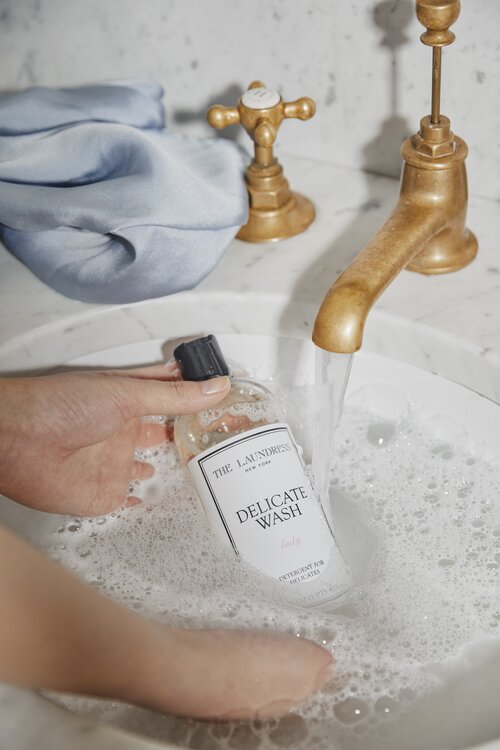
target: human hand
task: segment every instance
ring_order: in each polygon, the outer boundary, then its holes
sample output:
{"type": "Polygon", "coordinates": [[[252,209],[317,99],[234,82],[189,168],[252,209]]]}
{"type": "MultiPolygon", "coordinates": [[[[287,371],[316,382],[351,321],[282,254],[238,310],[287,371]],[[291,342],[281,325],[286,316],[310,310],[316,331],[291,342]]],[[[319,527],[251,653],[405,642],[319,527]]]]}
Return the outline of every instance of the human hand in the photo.
{"type": "Polygon", "coordinates": [[[198,382],[181,381],[175,363],[130,370],[68,373],[28,378],[0,378],[0,492],[21,503],[42,511],[87,516],[106,514],[126,503],[133,504],[139,500],[127,497],[130,480],[150,478],[155,469],[149,464],[135,460],[134,450],[158,444],[166,439],[166,425],[142,421],[142,416],[192,413],[215,404],[227,394],[231,385],[227,377],[198,382]]]}
{"type": "Polygon", "coordinates": [[[321,689],[334,675],[332,655],[312,641],[284,633],[238,629],[184,629],[166,628],[154,623],[148,623],[150,630],[149,636],[126,667],[133,672],[133,678],[122,680],[113,690],[114,697],[166,713],[206,720],[264,720],[288,713],[304,703],[313,693],[321,689]]]}
{"type": "Polygon", "coordinates": [[[302,703],[333,677],[333,662],[330,654],[315,643],[293,635],[243,630],[182,630],[146,620],[103,595],[0,526],[0,600],[2,604],[0,623],[0,681],[30,688],[54,690],[121,700],[166,713],[202,719],[262,719],[286,713],[302,703]]]}

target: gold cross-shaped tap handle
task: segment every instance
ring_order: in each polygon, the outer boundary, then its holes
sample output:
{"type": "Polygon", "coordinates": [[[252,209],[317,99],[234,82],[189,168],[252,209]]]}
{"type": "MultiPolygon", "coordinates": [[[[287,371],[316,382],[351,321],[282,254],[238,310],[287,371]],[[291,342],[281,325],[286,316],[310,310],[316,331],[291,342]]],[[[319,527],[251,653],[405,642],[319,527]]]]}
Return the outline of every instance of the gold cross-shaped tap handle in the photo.
{"type": "Polygon", "coordinates": [[[288,118],[309,119],[315,114],[316,108],[314,101],[308,97],[303,97],[291,102],[284,102],[279,92],[266,88],[262,81],[253,81],[241,97],[236,107],[227,107],[220,105],[214,105],[208,110],[207,117],[209,124],[216,129],[221,129],[234,124],[241,124],[255,143],[255,162],[264,165],[269,164],[272,159],[272,147],[276,139],[278,130],[283,120],[288,118]]]}

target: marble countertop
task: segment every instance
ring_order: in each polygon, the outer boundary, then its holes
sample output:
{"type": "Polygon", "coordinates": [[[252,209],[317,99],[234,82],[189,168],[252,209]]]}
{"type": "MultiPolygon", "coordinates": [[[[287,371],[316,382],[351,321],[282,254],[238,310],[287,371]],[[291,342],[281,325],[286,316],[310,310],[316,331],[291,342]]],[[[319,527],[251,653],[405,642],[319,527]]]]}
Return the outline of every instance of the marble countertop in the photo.
{"type": "MultiPolygon", "coordinates": [[[[71,300],[48,288],[4,248],[0,247],[0,373],[39,372],[84,354],[146,339],[167,338],[204,332],[207,319],[214,332],[276,333],[293,336],[309,336],[319,304],[331,283],[386,219],[398,198],[398,183],[393,179],[280,154],[291,187],[313,199],[317,209],[317,219],[306,233],[276,244],[249,244],[234,240],[216,269],[194,290],[162,298],[126,305],[94,305],[71,300]]],[[[500,260],[497,247],[500,230],[500,208],[497,201],[472,197],[469,204],[468,226],[479,238],[479,254],[471,266],[454,274],[432,277],[403,272],[380,298],[367,322],[364,345],[368,349],[428,369],[500,401],[500,260]]]]}

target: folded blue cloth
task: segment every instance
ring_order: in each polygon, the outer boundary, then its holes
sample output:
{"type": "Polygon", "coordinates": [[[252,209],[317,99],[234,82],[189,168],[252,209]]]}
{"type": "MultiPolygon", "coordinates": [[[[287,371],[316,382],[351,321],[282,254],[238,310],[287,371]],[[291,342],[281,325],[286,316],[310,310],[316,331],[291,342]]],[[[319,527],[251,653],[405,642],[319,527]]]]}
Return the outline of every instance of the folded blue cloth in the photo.
{"type": "Polygon", "coordinates": [[[151,81],[125,81],[116,83],[57,90],[39,87],[0,97],[0,235],[6,246],[42,280],[69,297],[89,302],[122,303],[165,295],[195,286],[211,271],[247,216],[248,198],[243,179],[244,159],[237,146],[224,139],[197,139],[163,129],[162,87],[151,81]]]}

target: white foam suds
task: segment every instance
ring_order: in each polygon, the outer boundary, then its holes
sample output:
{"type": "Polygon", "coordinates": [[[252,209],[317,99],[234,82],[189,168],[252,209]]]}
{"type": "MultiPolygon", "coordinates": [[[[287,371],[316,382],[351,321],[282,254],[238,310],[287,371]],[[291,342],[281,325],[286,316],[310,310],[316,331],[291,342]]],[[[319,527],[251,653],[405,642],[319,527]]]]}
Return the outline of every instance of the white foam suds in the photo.
{"type": "Polygon", "coordinates": [[[203,428],[207,428],[227,414],[237,418],[245,417],[251,422],[271,422],[275,420],[275,408],[272,403],[265,401],[257,401],[253,402],[238,402],[228,407],[220,408],[214,407],[207,409],[200,413],[199,418],[200,424],[203,428]]]}
{"type": "MultiPolygon", "coordinates": [[[[393,413],[380,419],[370,411],[370,391],[366,388],[347,404],[336,438],[337,454],[330,497],[335,533],[357,581],[348,599],[332,612],[298,609],[279,600],[271,583],[236,559],[207,528],[204,516],[172,444],[146,453],[158,469],[155,478],[133,489],[144,497],[145,504],[98,519],[67,519],[44,546],[45,552],[118,601],[147,616],[173,625],[271,628],[313,639],[335,654],[337,678],[299,712],[274,722],[224,725],[179,720],[121,704],[70,698],[63,700],[71,708],[143,734],[195,748],[290,748],[314,750],[441,747],[459,747],[500,734],[500,721],[495,697],[500,689],[500,464],[483,460],[479,447],[442,438],[443,430],[419,421],[418,410],[395,396],[393,413]]],[[[310,443],[307,414],[312,413],[313,387],[280,391],[298,442],[310,443]]]]}

